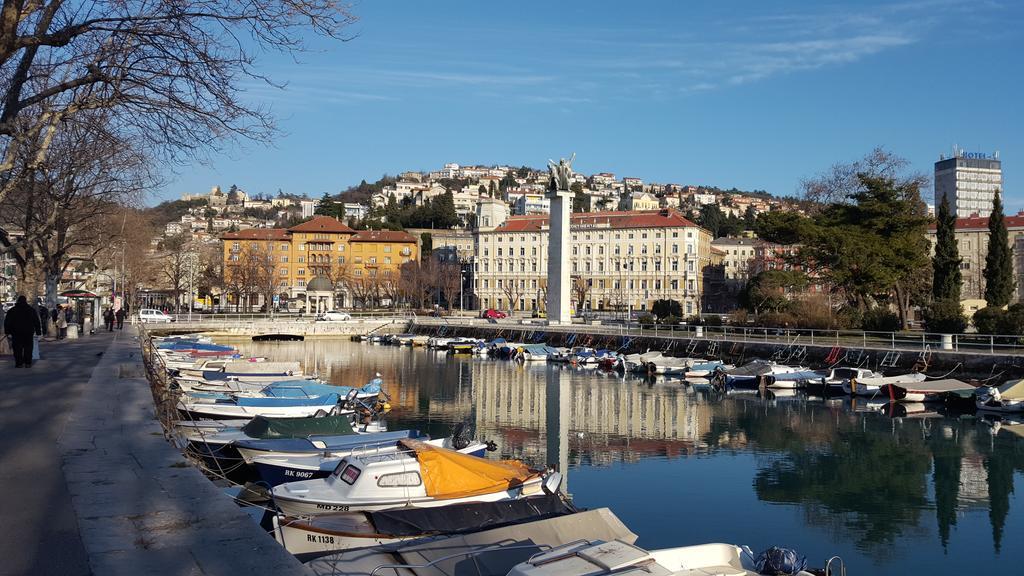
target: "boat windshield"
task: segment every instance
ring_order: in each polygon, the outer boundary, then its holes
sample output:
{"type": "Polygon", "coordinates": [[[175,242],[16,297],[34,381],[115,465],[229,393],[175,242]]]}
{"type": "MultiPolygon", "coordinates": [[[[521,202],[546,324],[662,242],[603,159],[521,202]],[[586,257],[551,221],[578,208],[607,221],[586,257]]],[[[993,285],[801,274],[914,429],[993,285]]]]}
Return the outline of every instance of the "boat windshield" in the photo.
{"type": "Polygon", "coordinates": [[[332,471],[332,475],[339,476],[347,464],[347,461],[343,458],[338,464],[334,470],[332,471]]]}

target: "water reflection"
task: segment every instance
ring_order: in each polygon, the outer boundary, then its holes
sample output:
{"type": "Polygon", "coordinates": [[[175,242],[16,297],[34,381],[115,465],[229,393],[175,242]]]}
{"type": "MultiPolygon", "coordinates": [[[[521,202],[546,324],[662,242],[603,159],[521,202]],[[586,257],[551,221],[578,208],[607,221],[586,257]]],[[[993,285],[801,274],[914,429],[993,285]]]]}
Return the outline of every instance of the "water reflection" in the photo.
{"type": "Polygon", "coordinates": [[[522,365],[476,357],[452,357],[430,351],[331,341],[300,343],[246,343],[241,347],[248,353],[279,359],[297,359],[335,384],[358,385],[380,371],[395,402],[391,427],[415,427],[440,435],[461,420],[473,421],[480,437],[497,440],[501,456],[521,458],[536,466],[556,465],[572,479],[569,489],[584,506],[610,505],[648,545],[676,545],[680,542],[706,540],[718,532],[734,542],[770,531],[823,548],[819,552],[839,552],[888,571],[918,571],[929,565],[938,571],[969,570],[1024,560],[1021,550],[1001,546],[1024,535],[1023,513],[1014,497],[1014,483],[1024,471],[1024,426],[990,427],[972,416],[948,417],[922,407],[891,419],[875,402],[807,399],[799,395],[762,398],[750,394],[723,397],[670,382],[650,382],[564,366],[543,364],[522,365]],[[695,523],[685,521],[712,501],[718,506],[695,523]]]}

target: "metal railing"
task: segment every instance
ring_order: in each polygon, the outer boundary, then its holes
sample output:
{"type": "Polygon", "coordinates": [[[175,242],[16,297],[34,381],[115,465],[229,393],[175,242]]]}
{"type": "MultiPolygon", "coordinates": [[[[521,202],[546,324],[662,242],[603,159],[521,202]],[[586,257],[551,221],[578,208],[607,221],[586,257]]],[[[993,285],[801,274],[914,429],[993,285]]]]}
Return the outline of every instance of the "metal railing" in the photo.
{"type": "Polygon", "coordinates": [[[937,351],[992,354],[1024,354],[1024,335],[945,334],[913,331],[891,332],[803,329],[780,327],[704,326],[687,325],[597,324],[575,323],[571,325],[549,325],[542,319],[487,319],[418,317],[413,321],[417,325],[480,328],[491,328],[501,330],[512,330],[581,333],[611,336],[714,340],[747,343],[763,343],[787,345],[833,346],[847,348],[912,351],[937,351]]]}

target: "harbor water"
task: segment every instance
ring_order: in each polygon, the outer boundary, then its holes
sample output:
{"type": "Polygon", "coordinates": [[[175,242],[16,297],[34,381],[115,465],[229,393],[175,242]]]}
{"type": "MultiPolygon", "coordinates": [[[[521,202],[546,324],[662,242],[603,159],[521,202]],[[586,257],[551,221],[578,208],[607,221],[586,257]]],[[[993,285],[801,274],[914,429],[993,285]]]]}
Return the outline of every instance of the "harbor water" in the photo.
{"type": "Polygon", "coordinates": [[[339,385],[359,386],[380,371],[395,408],[387,419],[390,429],[416,428],[440,437],[461,421],[475,425],[477,437],[498,442],[496,457],[521,459],[534,466],[554,465],[566,473],[566,489],[579,507],[609,507],[639,536],[638,545],[654,548],[718,541],[749,545],[755,552],[773,545],[793,547],[820,567],[831,554],[843,557],[851,574],[916,574],[1020,573],[1024,564],[1024,507],[1014,488],[1024,486],[1024,425],[994,424],[972,415],[947,414],[919,404],[892,410],[885,404],[842,398],[827,401],[798,393],[721,395],[674,380],[652,380],[541,362],[522,364],[483,357],[455,356],[419,348],[384,346],[338,340],[238,343],[243,354],[303,362],[304,370],[339,385]]]}

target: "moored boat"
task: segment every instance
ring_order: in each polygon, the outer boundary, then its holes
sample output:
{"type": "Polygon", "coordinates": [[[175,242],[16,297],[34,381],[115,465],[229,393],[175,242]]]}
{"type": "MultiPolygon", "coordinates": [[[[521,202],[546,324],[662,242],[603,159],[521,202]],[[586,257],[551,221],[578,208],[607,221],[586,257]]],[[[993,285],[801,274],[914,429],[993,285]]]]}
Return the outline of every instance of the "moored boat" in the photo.
{"type": "Polygon", "coordinates": [[[976,409],[984,411],[1002,413],[1017,413],[1024,412],[1024,379],[1007,382],[998,387],[984,386],[977,389],[975,395],[976,409]]]}
{"type": "Polygon", "coordinates": [[[546,476],[540,471],[529,469],[519,461],[489,461],[410,439],[398,441],[399,450],[378,456],[353,456],[345,458],[327,478],[287,483],[271,489],[273,503],[282,513],[292,516],[316,515],[333,512],[371,511],[404,506],[427,507],[478,501],[497,501],[524,497],[541,493],[547,478],[557,487],[562,478],[556,473],[546,476]]]}

